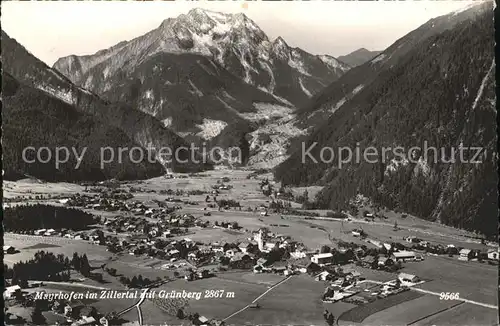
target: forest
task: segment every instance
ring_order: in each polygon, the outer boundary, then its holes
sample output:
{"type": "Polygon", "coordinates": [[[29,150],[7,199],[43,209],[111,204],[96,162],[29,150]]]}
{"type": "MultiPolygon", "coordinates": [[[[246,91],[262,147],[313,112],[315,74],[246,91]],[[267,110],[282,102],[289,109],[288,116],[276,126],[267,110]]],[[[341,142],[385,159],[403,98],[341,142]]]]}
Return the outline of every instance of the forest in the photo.
{"type": "Polygon", "coordinates": [[[467,20],[448,30],[427,39],[400,58],[394,66],[381,71],[374,81],[367,85],[321,125],[315,129],[306,141],[306,149],[316,141],[319,145],[312,151],[313,157],[320,157],[319,152],[322,147],[367,147],[383,148],[400,146],[406,149],[416,146],[423,147],[424,142],[433,147],[446,150],[445,159],[450,159],[450,148],[469,147],[483,147],[487,156],[482,164],[456,163],[446,163],[442,160],[424,162],[420,152],[420,163],[403,164],[393,170],[390,156],[383,162],[372,164],[367,162],[351,163],[340,168],[334,164],[307,162],[303,165],[300,150],[293,153],[291,157],[276,169],[275,176],[286,185],[305,185],[316,184],[326,186],[316,199],[318,206],[336,210],[348,208],[350,199],[360,193],[389,208],[411,213],[422,218],[494,236],[497,231],[496,111],[494,107],[494,75],[492,71],[494,39],[491,31],[493,27],[492,12],[486,12],[472,20],[467,20]]]}

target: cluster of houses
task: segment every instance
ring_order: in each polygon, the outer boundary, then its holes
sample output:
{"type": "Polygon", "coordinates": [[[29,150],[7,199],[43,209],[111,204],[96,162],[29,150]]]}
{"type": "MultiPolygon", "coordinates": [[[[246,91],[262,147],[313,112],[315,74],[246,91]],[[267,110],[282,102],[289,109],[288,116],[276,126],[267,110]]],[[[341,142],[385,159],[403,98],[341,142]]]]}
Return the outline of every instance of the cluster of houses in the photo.
{"type": "Polygon", "coordinates": [[[445,246],[439,244],[435,245],[432,244],[427,241],[425,241],[413,236],[403,238],[405,241],[412,244],[412,247],[419,250],[424,250],[431,253],[436,254],[446,254],[450,256],[457,255],[459,260],[465,261],[476,260],[480,260],[499,261],[499,255],[498,248],[493,248],[486,251],[477,250],[465,248],[459,248],[452,244],[445,246]]]}

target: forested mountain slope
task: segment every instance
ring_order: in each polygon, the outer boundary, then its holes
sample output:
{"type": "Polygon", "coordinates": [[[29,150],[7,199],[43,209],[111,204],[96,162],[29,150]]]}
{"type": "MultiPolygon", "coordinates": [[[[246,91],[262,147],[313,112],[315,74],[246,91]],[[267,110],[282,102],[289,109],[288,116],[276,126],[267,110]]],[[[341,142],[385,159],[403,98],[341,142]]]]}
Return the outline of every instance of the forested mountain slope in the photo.
{"type": "MultiPolygon", "coordinates": [[[[348,203],[357,193],[361,193],[390,208],[397,208],[423,218],[462,228],[478,230],[489,235],[497,234],[497,150],[494,63],[493,15],[492,3],[481,5],[466,12],[452,27],[422,39],[417,46],[408,49],[386,68],[376,72],[369,83],[349,98],[330,115],[326,122],[318,126],[305,143],[305,149],[317,142],[310,154],[319,161],[321,147],[331,147],[336,150],[344,146],[352,149],[373,147],[377,149],[403,147],[406,154],[413,145],[424,149],[424,143],[439,150],[436,162],[430,150],[426,160],[422,150],[398,160],[390,151],[385,159],[380,155],[374,165],[361,158],[358,164],[354,160],[339,167],[336,156],[333,163],[315,163],[307,157],[304,164],[300,148],[276,170],[276,177],[285,184],[322,184],[326,186],[317,199],[319,206],[340,209],[348,207],[348,203]],[[483,163],[444,163],[452,157],[451,150],[466,147],[484,147],[483,163]],[[444,159],[440,158],[441,148],[444,148],[444,159]]],[[[338,106],[339,96],[326,92],[317,99],[316,107],[332,108],[338,106]]],[[[352,78],[352,74],[373,62],[353,69],[344,78],[352,78]]],[[[475,152],[471,150],[464,155],[466,160],[472,159],[475,152]]],[[[420,30],[411,33],[425,33],[420,30]]]]}

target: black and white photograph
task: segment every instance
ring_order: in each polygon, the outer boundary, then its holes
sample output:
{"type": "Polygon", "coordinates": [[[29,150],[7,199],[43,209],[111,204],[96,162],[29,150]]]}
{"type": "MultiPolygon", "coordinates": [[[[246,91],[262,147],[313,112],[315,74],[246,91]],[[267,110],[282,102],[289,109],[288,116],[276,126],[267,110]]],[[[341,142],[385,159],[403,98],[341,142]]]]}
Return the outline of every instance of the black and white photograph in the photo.
{"type": "Polygon", "coordinates": [[[4,307],[4,325],[243,326],[266,325],[339,326],[499,326],[499,194],[495,46],[496,3],[492,1],[186,1],[1,1],[2,178],[4,307]]]}

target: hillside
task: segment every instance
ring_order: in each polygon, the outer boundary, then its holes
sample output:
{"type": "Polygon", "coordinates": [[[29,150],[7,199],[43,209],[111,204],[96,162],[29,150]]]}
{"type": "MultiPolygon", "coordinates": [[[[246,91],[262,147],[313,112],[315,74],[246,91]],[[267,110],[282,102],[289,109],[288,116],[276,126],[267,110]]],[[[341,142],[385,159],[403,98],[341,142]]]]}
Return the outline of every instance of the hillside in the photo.
{"type": "Polygon", "coordinates": [[[338,60],[352,67],[355,67],[363,64],[368,61],[373,59],[375,57],[383,51],[370,51],[364,48],[360,48],[360,49],[354,51],[346,55],[338,57],[338,60]]]}
{"type": "MultiPolygon", "coordinates": [[[[495,94],[494,95],[493,16],[491,2],[462,12],[436,18],[399,40],[372,61],[353,69],[315,98],[308,109],[316,110],[323,120],[306,140],[305,149],[316,142],[317,146],[310,153],[319,160],[321,147],[362,149],[374,147],[379,151],[377,163],[373,164],[363,159],[338,166],[336,155],[334,163],[315,163],[308,158],[303,165],[300,149],[276,169],[276,177],[285,184],[321,184],[326,186],[317,198],[317,206],[337,209],[348,208],[350,199],[360,193],[387,207],[408,212],[423,218],[492,235],[497,233],[497,174],[495,157],[497,153],[495,94]],[[464,147],[483,147],[486,155],[482,164],[463,163],[445,163],[440,157],[434,162],[432,150],[426,158],[422,152],[408,155],[407,150],[414,146],[424,147],[426,141],[427,147],[444,148],[444,157],[449,161],[452,148],[459,149],[461,142],[464,147]],[[381,148],[393,148],[404,147],[405,157],[398,159],[390,154],[382,159],[381,148]],[[344,92],[351,94],[346,98],[340,86],[344,86],[344,92]]],[[[311,120],[311,110],[301,112],[311,120]]],[[[470,152],[466,158],[471,159],[474,153],[470,152]]]]}
{"type": "MultiPolygon", "coordinates": [[[[2,77],[3,91],[2,106],[3,135],[2,143],[4,178],[8,180],[23,178],[27,175],[49,181],[71,181],[116,179],[141,179],[162,175],[163,167],[158,163],[150,163],[146,160],[137,164],[130,161],[128,153],[124,154],[122,165],[116,160],[100,168],[100,147],[139,147],[120,130],[97,121],[90,115],[78,112],[70,105],[42,91],[21,84],[5,72],[2,77]],[[31,145],[37,149],[41,147],[48,147],[52,152],[52,158],[47,164],[36,160],[34,151],[27,151],[27,159],[35,163],[27,163],[22,159],[23,149],[31,145]],[[69,151],[69,160],[56,168],[55,151],[57,147],[66,147],[69,151]],[[78,169],[76,156],[72,153],[74,149],[79,156],[86,149],[78,169]]],[[[66,159],[66,154],[61,152],[61,160],[66,159]]],[[[137,160],[139,155],[134,155],[132,159],[137,160]]],[[[41,156],[44,160],[47,154],[41,156]]]]}
{"type": "MultiPolygon", "coordinates": [[[[169,129],[164,127],[161,122],[149,115],[127,104],[115,104],[103,100],[93,93],[74,84],[56,70],[50,68],[30,53],[2,30],[2,65],[3,71],[11,75],[22,84],[41,90],[68,104],[83,113],[91,114],[104,124],[116,127],[135,143],[145,148],[154,148],[157,152],[160,148],[167,147],[173,151],[180,146],[187,146],[184,140],[169,129]]],[[[175,170],[198,170],[204,167],[190,163],[182,164],[178,162],[173,162],[171,167],[175,170]]],[[[179,160],[190,159],[183,156],[179,160]]]]}
{"type": "Polygon", "coordinates": [[[311,99],[306,105],[299,108],[298,113],[300,123],[306,126],[315,126],[323,123],[337,110],[354,96],[363,96],[370,93],[362,91],[371,84],[379,82],[379,76],[386,74],[391,74],[397,63],[409,53],[432,37],[451,29],[458,24],[465,21],[469,21],[478,15],[487,12],[491,12],[491,3],[484,3],[465,10],[434,18],[430,20],[418,28],[399,39],[394,43],[370,61],[351,69],[340,78],[329,85],[315,95],[311,99]]]}

